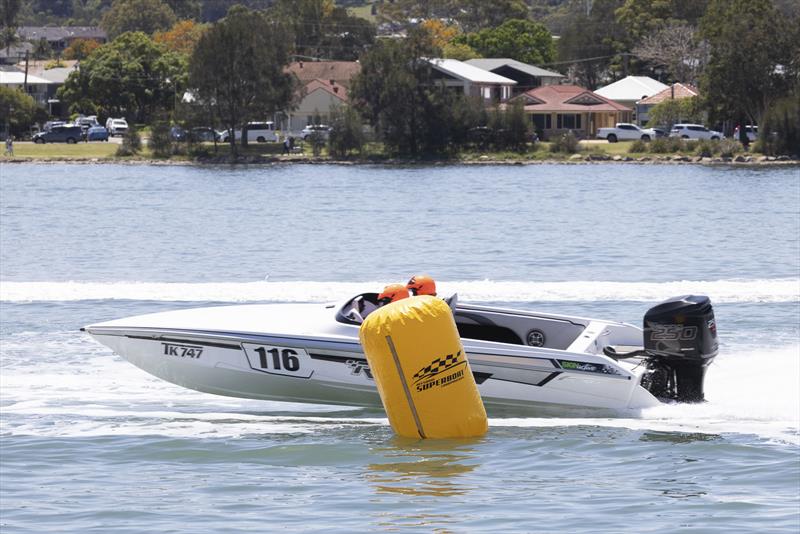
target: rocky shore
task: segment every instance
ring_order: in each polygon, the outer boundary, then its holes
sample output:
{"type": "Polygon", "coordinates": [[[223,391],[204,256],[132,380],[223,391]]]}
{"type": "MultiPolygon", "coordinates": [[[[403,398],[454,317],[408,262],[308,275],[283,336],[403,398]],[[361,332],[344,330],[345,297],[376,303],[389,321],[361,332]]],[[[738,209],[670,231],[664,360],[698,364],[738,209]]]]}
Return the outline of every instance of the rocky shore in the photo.
{"type": "Polygon", "coordinates": [[[58,158],[6,157],[0,158],[0,164],[30,163],[43,164],[101,164],[136,165],[171,165],[194,166],[217,165],[325,164],[348,165],[525,165],[550,164],[587,164],[610,163],[649,164],[687,164],[718,165],[725,164],[740,165],[800,165],[800,159],[787,156],[740,155],[733,157],[713,157],[678,155],[651,155],[636,157],[617,155],[579,153],[560,157],[537,159],[498,158],[487,155],[482,155],[474,158],[452,159],[421,159],[391,158],[369,159],[365,158],[339,159],[325,157],[291,156],[243,156],[233,159],[227,155],[189,160],[185,159],[121,158],[114,157],[108,158],[58,158]]]}

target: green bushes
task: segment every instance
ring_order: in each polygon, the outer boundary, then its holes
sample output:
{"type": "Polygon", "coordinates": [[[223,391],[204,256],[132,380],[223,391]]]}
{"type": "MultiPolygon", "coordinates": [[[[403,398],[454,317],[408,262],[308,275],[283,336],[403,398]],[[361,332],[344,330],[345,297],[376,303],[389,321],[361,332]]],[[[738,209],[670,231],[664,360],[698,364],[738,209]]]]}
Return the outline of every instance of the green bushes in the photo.
{"type": "Polygon", "coordinates": [[[150,137],[148,141],[148,147],[155,158],[169,158],[173,153],[173,141],[170,134],[170,127],[168,122],[162,120],[154,123],[151,128],[150,137]]]}
{"type": "Polygon", "coordinates": [[[650,144],[650,152],[657,154],[664,154],[681,152],[686,148],[681,138],[665,137],[654,139],[650,144]]]}
{"type": "Polygon", "coordinates": [[[116,155],[121,157],[137,155],[141,150],[142,144],[140,135],[134,124],[131,123],[127,133],[124,137],[122,143],[116,151],[116,155]]]}
{"type": "Polygon", "coordinates": [[[550,145],[550,153],[561,153],[572,154],[576,153],[580,150],[579,145],[579,141],[571,131],[555,138],[550,145]]]}
{"type": "Polygon", "coordinates": [[[800,94],[795,93],[776,102],[768,109],[759,128],[759,138],[755,146],[755,150],[771,156],[780,155],[800,155],[800,94]]]}
{"type": "Polygon", "coordinates": [[[649,143],[638,141],[634,141],[629,149],[630,153],[674,154],[679,153],[685,154],[689,153],[699,157],[719,157],[728,158],[732,157],[736,154],[742,152],[743,148],[740,143],[732,139],[714,140],[688,140],[667,137],[665,138],[659,138],[649,143]]]}

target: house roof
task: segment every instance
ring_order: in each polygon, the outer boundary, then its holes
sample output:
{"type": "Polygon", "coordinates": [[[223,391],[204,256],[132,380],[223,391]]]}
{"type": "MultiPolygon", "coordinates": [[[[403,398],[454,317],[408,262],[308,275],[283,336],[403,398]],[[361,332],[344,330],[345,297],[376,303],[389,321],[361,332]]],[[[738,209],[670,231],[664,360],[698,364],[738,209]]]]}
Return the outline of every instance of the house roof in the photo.
{"type": "Polygon", "coordinates": [[[638,104],[653,105],[669,99],[680,99],[693,97],[699,95],[699,90],[695,87],[689,84],[678,83],[674,83],[658,93],[641,100],[636,103],[638,104]]]}
{"type": "Polygon", "coordinates": [[[335,83],[331,85],[330,81],[326,80],[315,79],[306,84],[303,88],[304,94],[308,95],[318,90],[322,90],[327,92],[344,102],[348,101],[347,89],[344,85],[335,83]]]}
{"type": "Polygon", "coordinates": [[[492,71],[498,68],[506,66],[520,71],[534,77],[541,77],[564,78],[562,74],[546,70],[536,66],[527,64],[510,58],[479,58],[477,59],[470,59],[464,62],[466,63],[488,71],[492,71]]]}
{"type": "Polygon", "coordinates": [[[291,62],[285,70],[293,74],[304,84],[314,80],[334,80],[341,84],[348,84],[353,77],[360,72],[361,68],[360,63],[351,61],[334,61],[302,62],[291,62]]]}
{"type": "Polygon", "coordinates": [[[587,89],[573,85],[549,85],[532,89],[516,97],[512,100],[522,99],[525,103],[525,111],[543,111],[604,112],[632,111],[631,109],[587,89]]]}
{"type": "Polygon", "coordinates": [[[453,59],[432,58],[427,60],[432,66],[438,70],[463,81],[474,83],[504,85],[516,85],[516,81],[504,77],[465,62],[453,59]]]}
{"type": "Polygon", "coordinates": [[[619,101],[637,101],[652,95],[661,91],[668,87],[664,84],[647,76],[628,76],[611,84],[595,90],[595,93],[612,100],[619,101]]]}
{"type": "Polygon", "coordinates": [[[34,48],[33,44],[26,42],[22,42],[8,47],[0,48],[0,58],[5,59],[13,63],[25,56],[26,52],[33,52],[34,48]]]}
{"type": "Polygon", "coordinates": [[[40,71],[36,71],[36,75],[41,78],[48,80],[53,83],[62,84],[64,83],[71,73],[75,72],[75,68],[63,67],[54,68],[40,71]]]}
{"type": "MultiPolygon", "coordinates": [[[[25,73],[20,71],[7,70],[0,70],[0,85],[23,85],[25,82],[25,73]]],[[[40,84],[49,84],[54,83],[49,80],[30,74],[27,75],[27,83],[35,85],[40,84]]]]}
{"type": "Polygon", "coordinates": [[[56,27],[42,26],[22,26],[18,28],[17,33],[21,39],[31,41],[37,41],[43,38],[49,42],[59,41],[63,39],[70,39],[81,38],[90,39],[107,40],[107,34],[102,28],[91,26],[60,26],[56,27]]]}

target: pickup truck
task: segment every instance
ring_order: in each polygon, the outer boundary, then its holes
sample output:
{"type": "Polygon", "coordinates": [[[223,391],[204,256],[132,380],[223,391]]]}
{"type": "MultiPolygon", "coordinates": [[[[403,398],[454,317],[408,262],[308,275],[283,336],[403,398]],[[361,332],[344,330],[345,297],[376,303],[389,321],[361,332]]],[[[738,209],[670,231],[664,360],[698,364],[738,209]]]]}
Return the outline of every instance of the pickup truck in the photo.
{"type": "Polygon", "coordinates": [[[596,135],[597,139],[607,139],[609,143],[614,143],[620,140],[638,140],[649,141],[657,137],[656,132],[652,129],[643,129],[633,124],[627,123],[617,123],[615,127],[611,128],[599,128],[596,135]]]}

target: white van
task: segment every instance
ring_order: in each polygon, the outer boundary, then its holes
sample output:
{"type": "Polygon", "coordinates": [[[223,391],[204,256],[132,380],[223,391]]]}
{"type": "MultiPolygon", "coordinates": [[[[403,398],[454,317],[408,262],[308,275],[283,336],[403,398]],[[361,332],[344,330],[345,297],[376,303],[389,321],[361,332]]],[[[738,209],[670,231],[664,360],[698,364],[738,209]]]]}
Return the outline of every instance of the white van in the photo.
{"type": "MultiPolygon", "coordinates": [[[[275,128],[275,124],[271,121],[265,122],[249,122],[247,126],[247,138],[248,142],[278,142],[278,137],[275,128]]],[[[221,133],[218,140],[224,143],[229,142],[230,131],[228,130],[221,133]]],[[[234,130],[234,139],[240,142],[242,133],[241,128],[234,130]]]]}

